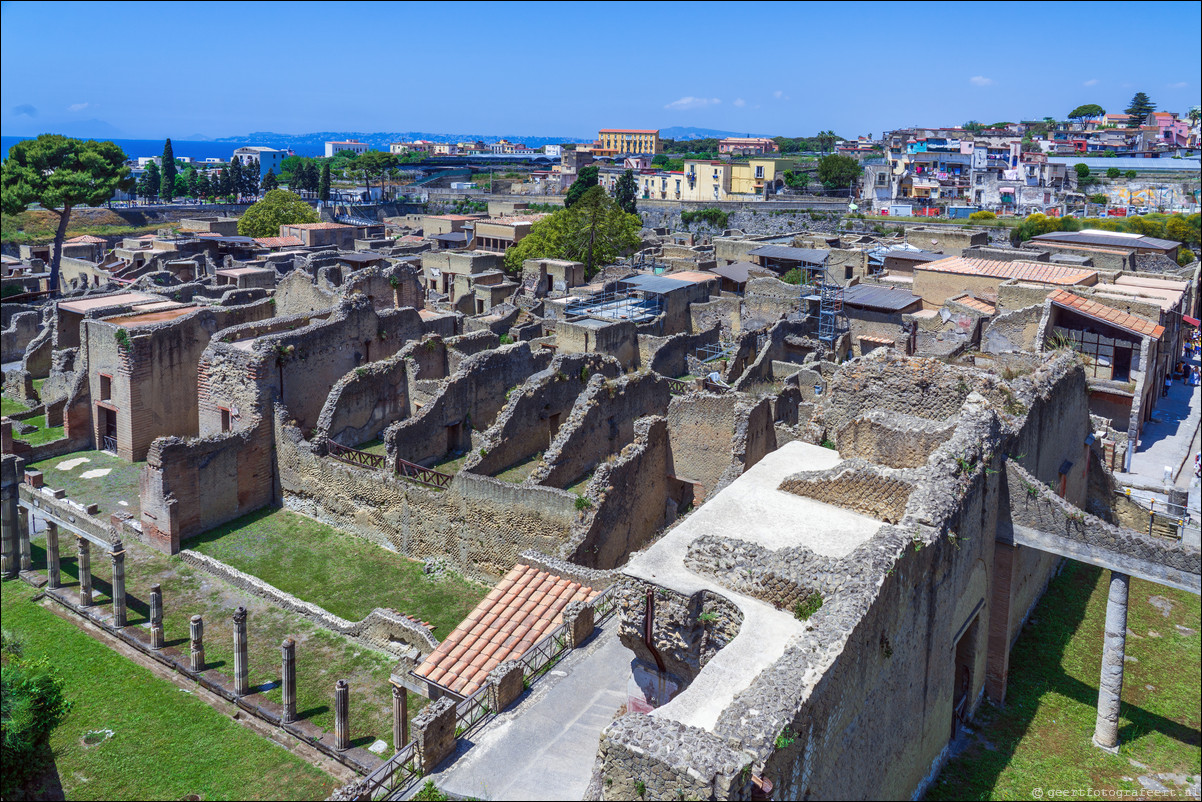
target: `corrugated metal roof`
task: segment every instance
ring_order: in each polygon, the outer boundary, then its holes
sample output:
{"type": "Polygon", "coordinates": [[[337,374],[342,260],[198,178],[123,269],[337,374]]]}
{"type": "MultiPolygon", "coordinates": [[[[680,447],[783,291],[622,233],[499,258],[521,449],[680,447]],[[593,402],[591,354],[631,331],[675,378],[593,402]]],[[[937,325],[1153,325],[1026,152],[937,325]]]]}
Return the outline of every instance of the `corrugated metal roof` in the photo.
{"type": "Polygon", "coordinates": [[[664,276],[643,274],[624,279],[619,282],[631,289],[659,294],[663,294],[686,287],[692,286],[692,282],[678,280],[664,276]]]}
{"type": "Polygon", "coordinates": [[[825,265],[830,251],[814,249],[807,249],[774,245],[767,245],[750,251],[748,255],[802,262],[807,264],[820,265],[825,265]]]}
{"type": "Polygon", "coordinates": [[[749,277],[749,271],[757,266],[747,262],[736,262],[731,264],[718,266],[710,269],[710,271],[722,277],[738,283],[744,283],[748,281],[749,277]]]}
{"type": "Polygon", "coordinates": [[[921,302],[921,298],[902,288],[859,284],[846,287],[844,291],[844,305],[862,308],[890,311],[898,311],[921,302]]]}
{"type": "Polygon", "coordinates": [[[946,258],[946,255],[918,250],[916,251],[912,250],[892,249],[884,254],[884,258],[894,258],[912,261],[923,262],[928,262],[937,261],[946,258]]]}
{"type": "Polygon", "coordinates": [[[1180,243],[1175,241],[1144,236],[1137,237],[1119,236],[1098,232],[1053,232],[1036,236],[1032,240],[1054,242],[1065,242],[1123,248],[1149,248],[1167,250],[1179,247],[1180,243]]]}

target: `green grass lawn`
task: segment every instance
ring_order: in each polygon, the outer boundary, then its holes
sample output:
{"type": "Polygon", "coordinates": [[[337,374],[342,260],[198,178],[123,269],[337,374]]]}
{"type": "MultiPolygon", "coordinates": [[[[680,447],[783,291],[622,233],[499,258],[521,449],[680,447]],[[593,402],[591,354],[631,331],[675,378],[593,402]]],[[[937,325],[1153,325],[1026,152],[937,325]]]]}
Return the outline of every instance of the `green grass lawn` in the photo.
{"type": "Polygon", "coordinates": [[[390,608],[435,624],[438,638],[446,637],[486,594],[489,588],[453,575],[434,581],[425,576],[421,562],[411,560],[299,514],[272,508],[255,512],[203,534],[186,544],[191,548],[233,566],[348,620],[358,621],[376,607],[390,608]]]}
{"type": "MultiPolygon", "coordinates": [[[[1202,606],[1197,596],[1135,579],[1131,581],[1119,755],[1113,755],[1092,747],[1109,576],[1106,571],[1070,562],[1042,599],[1012,652],[1006,705],[1001,709],[985,704],[977,720],[980,738],[946,767],[925,798],[932,800],[1032,799],[1034,789],[1141,789],[1134,777],[1159,773],[1177,773],[1196,778],[1202,771],[1200,634],[1202,606]]],[[[1156,798],[1187,798],[1179,786],[1173,796],[1156,798]]]]}
{"type": "Polygon", "coordinates": [[[45,486],[67,490],[68,497],[82,503],[98,503],[102,514],[107,515],[116,512],[128,512],[136,518],[140,516],[139,481],[144,462],[131,463],[107,452],[99,451],[80,451],[35,463],[27,467],[43,471],[45,486]],[[84,478],[83,474],[93,471],[105,469],[109,472],[102,476],[84,478]],[[58,468],[65,463],[72,466],[66,470],[58,468]],[[77,462],[82,458],[88,461],[77,462]]]}
{"type": "Polygon", "coordinates": [[[14,439],[23,441],[33,446],[40,445],[62,439],[66,434],[63,426],[50,427],[46,425],[46,416],[44,414],[22,422],[36,427],[36,431],[24,434],[19,434],[14,430],[13,434],[14,439]]]}
{"type": "Polygon", "coordinates": [[[533,472],[538,465],[542,458],[542,451],[531,457],[496,474],[495,478],[505,481],[517,484],[523,483],[533,472]]]}
{"type": "Polygon", "coordinates": [[[5,395],[0,395],[0,416],[8,416],[22,412],[28,411],[29,407],[22,402],[5,395]]]}
{"type": "Polygon", "coordinates": [[[386,445],[380,436],[354,447],[358,450],[383,456],[386,456],[386,445]]]}
{"type": "Polygon", "coordinates": [[[453,476],[463,467],[470,453],[464,453],[449,455],[430,466],[433,470],[453,476]]]}
{"type": "Polygon", "coordinates": [[[27,656],[48,656],[65,681],[67,698],[73,703],[73,709],[52,733],[49,742],[50,757],[64,796],[52,797],[76,800],[178,799],[197,793],[200,799],[325,799],[340,783],[331,776],[235,722],[197,698],[115,652],[33,600],[34,590],[20,581],[6,581],[0,589],[4,626],[22,638],[27,656]],[[113,733],[94,745],[84,744],[89,732],[92,740],[113,733]]]}

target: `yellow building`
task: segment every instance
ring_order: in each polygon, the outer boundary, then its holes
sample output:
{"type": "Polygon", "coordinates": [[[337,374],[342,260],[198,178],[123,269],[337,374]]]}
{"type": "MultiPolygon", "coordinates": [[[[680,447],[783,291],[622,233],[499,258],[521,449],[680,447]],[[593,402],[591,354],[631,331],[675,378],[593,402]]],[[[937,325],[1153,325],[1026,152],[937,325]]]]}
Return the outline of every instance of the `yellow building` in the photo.
{"type": "Polygon", "coordinates": [[[652,154],[657,154],[661,152],[661,144],[658,130],[645,129],[601,129],[599,133],[598,142],[599,146],[592,149],[593,153],[599,155],[652,154]]]}
{"type": "Polygon", "coordinates": [[[784,187],[783,172],[800,168],[801,163],[795,158],[769,158],[765,157],[736,162],[692,160],[684,161],[684,178],[681,199],[701,201],[714,200],[747,200],[748,196],[763,197],[766,187],[771,194],[784,187]]]}

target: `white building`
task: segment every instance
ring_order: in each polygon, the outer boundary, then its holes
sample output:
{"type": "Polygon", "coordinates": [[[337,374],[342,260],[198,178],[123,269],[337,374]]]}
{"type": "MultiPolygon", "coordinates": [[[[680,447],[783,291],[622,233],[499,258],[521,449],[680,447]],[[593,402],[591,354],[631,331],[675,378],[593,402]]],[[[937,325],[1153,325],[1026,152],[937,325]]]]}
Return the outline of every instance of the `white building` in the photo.
{"type": "Polygon", "coordinates": [[[348,141],[325,142],[325,157],[330,158],[340,151],[351,151],[357,156],[366,152],[369,148],[368,144],[353,140],[346,140],[348,141]]]}
{"type": "Polygon", "coordinates": [[[543,151],[546,156],[554,158],[562,158],[562,145],[552,144],[544,145],[543,151]]]}
{"type": "Polygon", "coordinates": [[[150,157],[137,157],[137,166],[140,168],[144,168],[152,162],[161,166],[162,160],[162,156],[154,156],[150,157]]]}
{"type": "Polygon", "coordinates": [[[255,161],[259,164],[260,181],[270,169],[277,177],[281,171],[282,160],[290,154],[286,151],[266,147],[248,146],[234,150],[233,158],[237,158],[244,165],[248,165],[255,161]]]}

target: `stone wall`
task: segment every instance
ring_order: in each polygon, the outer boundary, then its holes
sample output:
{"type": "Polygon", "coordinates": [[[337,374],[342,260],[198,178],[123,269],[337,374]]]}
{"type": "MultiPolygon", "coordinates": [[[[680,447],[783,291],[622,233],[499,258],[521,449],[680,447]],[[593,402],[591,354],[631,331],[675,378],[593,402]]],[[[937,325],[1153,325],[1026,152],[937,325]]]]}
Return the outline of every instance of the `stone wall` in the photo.
{"type": "Polygon", "coordinates": [[[1041,304],[998,315],[987,322],[981,336],[981,350],[987,353],[1004,353],[1020,351],[1038,351],[1037,336],[1044,311],[1041,299],[1041,304]]]}
{"type": "Polygon", "coordinates": [[[848,422],[835,433],[834,442],[843,458],[860,457],[868,461],[893,468],[916,468],[925,465],[931,453],[951,436],[955,428],[956,416],[951,417],[943,421],[932,421],[902,413],[871,409],[862,416],[848,422]]]}
{"type": "Polygon", "coordinates": [[[508,401],[495,422],[482,436],[480,449],[468,458],[464,468],[478,474],[494,475],[547,449],[561,426],[567,419],[578,397],[585,389],[592,374],[615,380],[621,373],[621,366],[615,359],[598,354],[564,354],[555,357],[549,367],[533,375],[523,384],[510,390],[508,401]]]}
{"type": "Polygon", "coordinates": [[[731,465],[733,458],[731,446],[736,424],[736,406],[739,398],[733,393],[716,394],[703,392],[673,397],[666,415],[672,450],[672,458],[677,476],[699,483],[705,496],[711,494],[719,480],[731,465]]]}
{"type": "Polygon", "coordinates": [[[555,328],[556,344],[560,353],[580,353],[595,352],[613,356],[627,369],[639,366],[639,351],[638,334],[635,324],[629,321],[620,321],[597,325],[595,321],[585,320],[578,322],[559,321],[555,328]]]}
{"type": "Polygon", "coordinates": [[[485,431],[492,425],[506,401],[508,392],[548,365],[553,357],[544,350],[534,354],[527,343],[517,343],[494,350],[478,353],[464,360],[436,394],[416,415],[387,427],[384,437],[390,464],[399,458],[416,464],[439,459],[446,454],[470,450],[472,430],[485,431]]]}
{"type": "Polygon", "coordinates": [[[898,523],[903,516],[909,496],[914,487],[913,480],[897,469],[878,468],[858,460],[850,460],[826,471],[809,471],[793,474],[780,483],[780,490],[854,511],[867,516],[890,523],[898,523]]]}
{"type": "Polygon", "coordinates": [[[184,548],[179,556],[187,564],[200,569],[254,596],[261,598],[286,611],[302,617],[320,627],[358,640],[370,648],[397,657],[405,657],[409,663],[415,663],[412,648],[424,656],[437,648],[439,642],[429,627],[391,609],[375,608],[361,621],[353,622],[337,616],[316,605],[304,601],[271,585],[256,577],[245,573],[209,556],[184,548]]]}
{"type": "Polygon", "coordinates": [[[328,438],[343,445],[354,447],[372,440],[391,423],[410,416],[409,378],[405,360],[398,354],[390,358],[358,367],[348,373],[333,386],[317,420],[316,435],[328,438]]]}
{"type": "Polygon", "coordinates": [[[800,291],[798,286],[789,284],[774,278],[750,278],[745,287],[743,308],[744,328],[755,328],[764,324],[768,325],[800,310],[800,291]]]}
{"type": "Polygon", "coordinates": [[[277,459],[283,506],[415,559],[443,557],[465,575],[494,582],[512,568],[523,551],[534,549],[547,554],[559,553],[579,516],[573,495],[553,488],[524,486],[460,471],[444,491],[398,477],[390,471],[375,471],[345,464],[324,456],[281,417],[277,419],[277,459]]]}
{"type": "Polygon", "coordinates": [[[26,347],[36,336],[40,329],[40,314],[34,311],[27,311],[14,314],[6,321],[6,325],[0,333],[0,361],[7,363],[21,360],[25,352],[26,347]]]}
{"type": "Polygon", "coordinates": [[[650,335],[638,335],[640,363],[655,372],[668,377],[680,377],[690,373],[687,357],[703,345],[718,345],[720,329],[714,327],[695,333],[682,333],[665,337],[658,337],[650,335]]]}
{"type": "Polygon", "coordinates": [[[600,375],[592,376],[585,391],[578,398],[570,415],[545,453],[543,463],[531,475],[526,483],[563,488],[574,484],[609,456],[616,453],[634,440],[634,424],[636,419],[649,415],[662,415],[667,411],[670,395],[667,381],[654,373],[638,373],[612,380],[600,375]]]}

